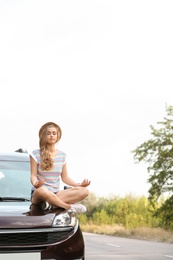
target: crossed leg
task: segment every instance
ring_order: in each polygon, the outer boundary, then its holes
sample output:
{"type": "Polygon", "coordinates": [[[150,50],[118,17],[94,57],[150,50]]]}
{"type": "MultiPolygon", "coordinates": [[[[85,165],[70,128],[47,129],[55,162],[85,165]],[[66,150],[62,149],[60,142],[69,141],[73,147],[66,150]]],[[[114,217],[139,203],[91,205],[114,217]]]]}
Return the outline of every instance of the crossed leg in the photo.
{"type": "Polygon", "coordinates": [[[60,200],[64,202],[69,204],[73,204],[78,202],[82,200],[86,197],[87,197],[89,193],[87,188],[85,187],[75,187],[68,189],[59,191],[56,195],[60,200]]]}
{"type": "Polygon", "coordinates": [[[88,192],[87,188],[83,187],[76,187],[69,189],[59,191],[56,195],[52,192],[41,186],[34,191],[32,198],[32,203],[35,204],[39,204],[45,201],[47,201],[49,204],[57,207],[61,207],[65,209],[70,209],[71,207],[71,205],[70,204],[78,202],[85,198],[87,195],[88,197],[88,192]]]}

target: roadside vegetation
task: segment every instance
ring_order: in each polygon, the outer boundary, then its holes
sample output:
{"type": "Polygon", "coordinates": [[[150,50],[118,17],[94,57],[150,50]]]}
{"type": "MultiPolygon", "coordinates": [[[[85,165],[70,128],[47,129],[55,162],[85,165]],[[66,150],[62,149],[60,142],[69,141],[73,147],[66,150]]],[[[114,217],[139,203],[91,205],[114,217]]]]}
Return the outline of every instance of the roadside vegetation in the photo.
{"type": "MultiPolygon", "coordinates": [[[[150,202],[145,196],[137,197],[130,194],[124,197],[120,197],[112,195],[108,198],[101,197],[97,197],[94,193],[90,193],[90,195],[82,202],[87,208],[87,213],[78,215],[82,231],[91,233],[111,235],[115,236],[131,238],[173,243],[173,231],[172,227],[165,228],[160,221],[160,217],[154,217],[151,208],[150,202]]],[[[165,200],[163,198],[157,205],[159,208],[165,200]]]]}
{"type": "Polygon", "coordinates": [[[173,106],[166,106],[166,111],[167,115],[164,117],[163,121],[157,122],[158,127],[150,126],[152,138],[144,142],[132,151],[135,163],[143,162],[147,164],[147,169],[149,176],[147,181],[150,183],[150,188],[148,192],[148,199],[144,196],[139,197],[135,197],[129,194],[123,198],[113,195],[108,198],[97,198],[95,194],[91,194],[82,202],[89,210],[84,214],[79,216],[82,229],[85,231],[97,233],[145,239],[151,239],[157,241],[165,241],[173,243],[173,106]]]}

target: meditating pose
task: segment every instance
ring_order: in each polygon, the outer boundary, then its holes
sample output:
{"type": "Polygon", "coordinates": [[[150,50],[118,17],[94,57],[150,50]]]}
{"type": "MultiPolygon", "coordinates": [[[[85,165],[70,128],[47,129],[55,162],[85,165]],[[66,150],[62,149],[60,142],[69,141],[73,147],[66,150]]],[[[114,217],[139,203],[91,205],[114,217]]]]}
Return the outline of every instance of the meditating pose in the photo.
{"type": "Polygon", "coordinates": [[[84,179],[80,184],[71,179],[68,174],[66,162],[66,154],[60,150],[56,149],[56,143],[60,140],[62,133],[61,129],[56,123],[52,122],[48,122],[41,127],[39,131],[39,149],[34,150],[30,154],[31,178],[31,183],[33,186],[31,192],[31,200],[33,204],[38,204],[45,205],[43,209],[47,209],[50,205],[54,207],[60,207],[66,209],[74,209],[77,213],[82,213],[86,211],[86,209],[83,205],[78,203],[80,201],[87,197],[89,193],[88,189],[86,188],[90,183],[89,179],[84,179]],[[68,189],[60,190],[60,179],[71,188],[68,189]]]}

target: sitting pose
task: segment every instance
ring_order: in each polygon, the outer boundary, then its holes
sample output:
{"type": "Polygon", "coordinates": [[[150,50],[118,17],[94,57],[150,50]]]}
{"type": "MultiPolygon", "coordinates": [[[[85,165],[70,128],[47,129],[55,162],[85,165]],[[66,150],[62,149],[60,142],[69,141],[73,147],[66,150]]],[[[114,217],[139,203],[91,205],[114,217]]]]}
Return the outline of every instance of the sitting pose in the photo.
{"type": "Polygon", "coordinates": [[[72,208],[78,213],[82,213],[86,211],[86,209],[83,205],[76,203],[87,197],[89,193],[87,187],[91,183],[86,179],[81,182],[82,183],[77,183],[71,179],[68,175],[66,163],[66,154],[61,151],[56,149],[55,144],[60,140],[61,136],[61,128],[57,124],[52,122],[48,122],[41,127],[39,131],[39,145],[40,149],[36,149],[30,153],[31,179],[31,184],[33,185],[31,193],[32,201],[33,204],[41,204],[45,202],[49,205],[56,207],[60,207],[68,210],[72,208]],[[60,190],[60,177],[63,182],[71,187],[70,189],[60,190]]]}

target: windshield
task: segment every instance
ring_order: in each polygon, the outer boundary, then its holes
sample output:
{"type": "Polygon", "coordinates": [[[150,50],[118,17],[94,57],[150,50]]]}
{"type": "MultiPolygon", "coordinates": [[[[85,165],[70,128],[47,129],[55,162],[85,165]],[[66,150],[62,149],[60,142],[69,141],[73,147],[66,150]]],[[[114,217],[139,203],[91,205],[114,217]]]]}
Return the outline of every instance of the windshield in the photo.
{"type": "Polygon", "coordinates": [[[11,197],[30,198],[31,189],[30,176],[30,166],[29,162],[21,161],[22,162],[10,161],[0,161],[0,197],[11,197]]]}

